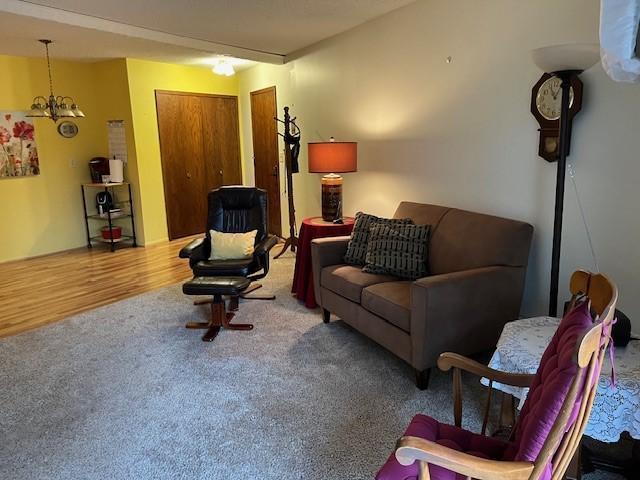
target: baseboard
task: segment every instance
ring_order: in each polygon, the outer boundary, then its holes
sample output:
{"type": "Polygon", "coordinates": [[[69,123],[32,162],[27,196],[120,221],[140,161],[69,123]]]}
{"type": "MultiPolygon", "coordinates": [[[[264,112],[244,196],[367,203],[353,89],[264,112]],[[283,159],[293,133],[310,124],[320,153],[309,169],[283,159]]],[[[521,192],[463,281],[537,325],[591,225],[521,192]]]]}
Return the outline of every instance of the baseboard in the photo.
{"type": "Polygon", "coordinates": [[[0,265],[27,260],[36,259],[53,255],[57,255],[62,253],[74,251],[83,249],[87,250],[86,244],[83,245],[69,248],[65,248],[44,253],[34,255],[30,255],[13,258],[7,259],[0,259],[0,265]]]}
{"type": "Polygon", "coordinates": [[[142,241],[138,243],[139,246],[143,246],[143,247],[155,245],[161,243],[165,243],[169,242],[169,241],[168,237],[164,237],[164,238],[151,241],[142,241]]]}

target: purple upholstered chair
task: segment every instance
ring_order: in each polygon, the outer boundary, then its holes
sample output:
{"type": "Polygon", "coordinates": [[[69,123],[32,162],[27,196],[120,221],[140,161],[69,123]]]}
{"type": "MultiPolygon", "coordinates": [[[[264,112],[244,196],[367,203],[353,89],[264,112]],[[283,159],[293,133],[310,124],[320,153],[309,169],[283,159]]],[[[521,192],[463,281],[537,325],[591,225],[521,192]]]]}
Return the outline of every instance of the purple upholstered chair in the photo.
{"type": "Polygon", "coordinates": [[[376,476],[376,480],[463,480],[468,478],[492,480],[548,479],[557,480],[562,478],[578,446],[589,417],[605,352],[610,338],[610,333],[617,297],[617,288],[605,275],[577,271],[571,276],[570,289],[573,297],[570,309],[561,322],[542,358],[537,373],[533,375],[511,374],[491,369],[474,361],[453,353],[443,353],[438,362],[439,369],[447,371],[453,368],[455,426],[441,423],[426,415],[416,415],[399,441],[396,449],[376,476]],[[507,442],[484,435],[490,408],[493,381],[520,387],[530,386],[528,397],[507,442]],[[462,404],[461,399],[461,370],[488,378],[491,382],[481,435],[461,429],[462,404]]]}

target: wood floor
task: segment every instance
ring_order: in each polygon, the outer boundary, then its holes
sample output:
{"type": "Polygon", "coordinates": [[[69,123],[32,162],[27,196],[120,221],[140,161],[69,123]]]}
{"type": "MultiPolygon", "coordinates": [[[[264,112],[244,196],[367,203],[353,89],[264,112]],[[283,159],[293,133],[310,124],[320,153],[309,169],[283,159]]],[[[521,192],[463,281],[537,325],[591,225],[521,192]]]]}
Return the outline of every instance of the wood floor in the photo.
{"type": "Polygon", "coordinates": [[[88,249],[83,248],[30,259],[0,264],[0,337],[16,334],[58,321],[72,315],[161,287],[186,280],[192,276],[187,260],[178,258],[178,250],[191,239],[187,238],[141,248],[124,248],[113,253],[101,248],[88,249]]]}

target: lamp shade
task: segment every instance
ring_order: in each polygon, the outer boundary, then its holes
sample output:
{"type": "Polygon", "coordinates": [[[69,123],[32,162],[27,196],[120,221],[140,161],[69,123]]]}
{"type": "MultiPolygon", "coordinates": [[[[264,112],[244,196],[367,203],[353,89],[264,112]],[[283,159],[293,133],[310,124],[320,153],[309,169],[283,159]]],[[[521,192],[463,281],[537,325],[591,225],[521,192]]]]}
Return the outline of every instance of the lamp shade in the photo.
{"type": "Polygon", "coordinates": [[[535,64],[543,71],[549,73],[553,73],[563,71],[584,71],[590,68],[600,60],[600,50],[598,44],[566,44],[544,47],[536,49],[531,52],[532,58],[535,64]]]}
{"type": "Polygon", "coordinates": [[[85,116],[85,114],[80,110],[76,104],[72,104],[70,108],[75,117],[82,118],[86,117],[85,116]]]}
{"type": "Polygon", "coordinates": [[[43,105],[39,104],[33,104],[31,107],[30,111],[26,114],[26,117],[50,117],[50,115],[43,105]]]}
{"type": "Polygon", "coordinates": [[[345,173],[357,171],[357,142],[317,142],[308,144],[308,165],[310,173],[345,173]]]}

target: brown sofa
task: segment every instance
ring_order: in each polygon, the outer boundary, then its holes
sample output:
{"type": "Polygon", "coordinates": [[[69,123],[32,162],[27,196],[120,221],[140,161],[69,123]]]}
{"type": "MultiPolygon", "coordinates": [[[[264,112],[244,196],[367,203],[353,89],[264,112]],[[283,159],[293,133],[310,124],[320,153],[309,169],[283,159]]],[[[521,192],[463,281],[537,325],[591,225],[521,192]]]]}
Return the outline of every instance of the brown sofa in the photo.
{"type": "Polygon", "coordinates": [[[363,273],[360,267],[347,265],[343,261],[349,237],[316,238],[312,243],[313,276],[316,300],[323,309],[325,324],[333,313],[354,328],[397,355],[415,369],[417,387],[427,388],[430,367],[435,366],[439,354],[446,351],[469,355],[487,350],[495,346],[505,323],[519,316],[533,227],[527,223],[443,206],[401,202],[393,218],[410,218],[417,224],[427,224],[432,226],[428,249],[428,276],[414,281],[401,280],[391,276],[363,273]]]}

